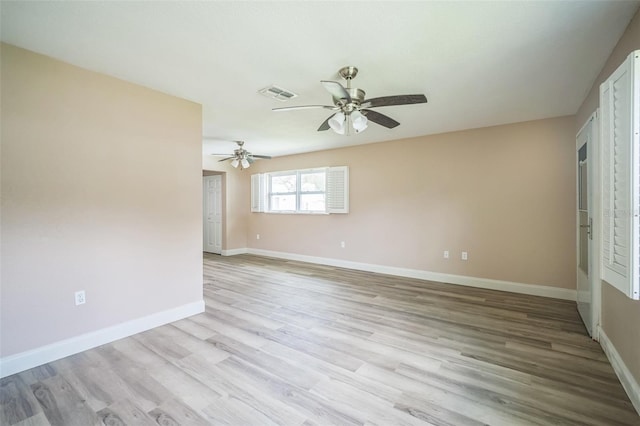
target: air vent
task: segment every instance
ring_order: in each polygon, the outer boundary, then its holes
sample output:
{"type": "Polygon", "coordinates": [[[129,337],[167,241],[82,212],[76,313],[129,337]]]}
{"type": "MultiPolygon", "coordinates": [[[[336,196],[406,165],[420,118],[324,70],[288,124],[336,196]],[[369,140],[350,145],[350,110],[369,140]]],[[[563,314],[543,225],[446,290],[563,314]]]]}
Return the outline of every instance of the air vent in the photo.
{"type": "Polygon", "coordinates": [[[259,90],[258,92],[267,97],[275,99],[281,101],[285,101],[289,100],[298,96],[298,95],[285,89],[272,85],[259,90]]]}

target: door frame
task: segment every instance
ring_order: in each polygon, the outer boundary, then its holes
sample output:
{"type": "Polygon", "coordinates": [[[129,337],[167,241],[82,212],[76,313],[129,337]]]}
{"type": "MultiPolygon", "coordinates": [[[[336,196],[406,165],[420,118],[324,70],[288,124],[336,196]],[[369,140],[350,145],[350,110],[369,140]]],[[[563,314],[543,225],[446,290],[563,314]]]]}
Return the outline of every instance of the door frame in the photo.
{"type": "MultiPolygon", "coordinates": [[[[575,189],[576,199],[576,222],[575,226],[576,232],[576,274],[579,266],[579,246],[580,242],[579,229],[579,208],[578,159],[579,143],[578,136],[588,125],[592,125],[591,138],[588,142],[587,156],[589,175],[591,182],[591,207],[588,212],[592,219],[591,232],[592,236],[589,261],[589,281],[591,288],[591,330],[593,339],[599,342],[599,332],[601,321],[601,281],[600,277],[601,271],[601,240],[602,220],[601,216],[602,188],[601,172],[602,168],[601,159],[601,150],[599,130],[599,108],[586,120],[576,135],[575,158],[574,164],[576,168],[576,185],[575,189]]],[[[578,276],[576,275],[576,290],[578,290],[577,283],[578,276]]]]}
{"type": "Polygon", "coordinates": [[[225,211],[224,204],[224,187],[225,181],[223,173],[214,173],[203,171],[202,182],[202,192],[203,196],[202,207],[202,224],[203,246],[203,252],[218,254],[222,254],[225,241],[224,236],[225,211]],[[220,187],[219,198],[217,201],[220,207],[220,223],[219,228],[220,248],[219,252],[215,251],[211,252],[206,250],[207,226],[207,202],[208,194],[206,182],[208,178],[216,178],[220,179],[220,187]]]}

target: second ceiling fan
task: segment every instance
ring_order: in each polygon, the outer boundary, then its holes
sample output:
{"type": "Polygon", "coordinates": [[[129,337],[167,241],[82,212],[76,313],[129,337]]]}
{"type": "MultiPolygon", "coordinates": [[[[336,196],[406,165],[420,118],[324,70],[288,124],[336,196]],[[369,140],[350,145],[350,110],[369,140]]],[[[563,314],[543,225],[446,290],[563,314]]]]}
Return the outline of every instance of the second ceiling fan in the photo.
{"type": "Polygon", "coordinates": [[[353,66],[345,66],[338,71],[339,75],[347,81],[347,87],[336,81],[321,81],[322,86],[332,95],[334,105],[310,105],[276,108],[272,111],[286,111],[302,109],[314,109],[319,108],[328,109],[337,112],[325,120],[317,130],[325,131],[331,128],[338,134],[349,135],[354,132],[358,133],[366,129],[369,121],[391,129],[399,125],[397,121],[385,115],[371,109],[379,107],[426,103],[427,99],[424,94],[404,95],[396,95],[366,99],[364,90],[351,87],[351,80],[355,78],[358,72],[357,68],[353,66]]]}
{"type": "Polygon", "coordinates": [[[217,161],[221,162],[231,160],[231,166],[236,168],[240,165],[240,170],[249,168],[251,164],[255,162],[256,159],[271,159],[271,156],[253,154],[245,149],[244,148],[244,141],[233,141],[239,146],[234,150],[233,154],[210,154],[216,156],[226,156],[225,157],[217,161]]]}

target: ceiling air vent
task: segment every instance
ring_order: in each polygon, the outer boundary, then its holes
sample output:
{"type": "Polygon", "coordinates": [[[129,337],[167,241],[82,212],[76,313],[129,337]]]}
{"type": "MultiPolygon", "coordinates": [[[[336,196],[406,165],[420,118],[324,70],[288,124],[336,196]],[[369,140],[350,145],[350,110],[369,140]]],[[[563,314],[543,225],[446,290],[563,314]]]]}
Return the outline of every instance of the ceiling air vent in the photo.
{"type": "Polygon", "coordinates": [[[286,101],[293,98],[297,97],[298,95],[285,89],[272,85],[259,90],[258,92],[267,97],[275,99],[281,101],[286,101]]]}

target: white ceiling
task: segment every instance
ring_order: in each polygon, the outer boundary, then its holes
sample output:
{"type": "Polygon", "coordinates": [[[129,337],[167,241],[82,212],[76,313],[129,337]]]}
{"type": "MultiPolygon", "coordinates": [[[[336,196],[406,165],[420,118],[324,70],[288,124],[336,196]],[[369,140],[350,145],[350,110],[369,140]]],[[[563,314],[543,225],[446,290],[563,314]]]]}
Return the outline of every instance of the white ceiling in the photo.
{"type": "Polygon", "coordinates": [[[243,139],[251,152],[275,156],[565,115],[575,113],[640,3],[636,1],[456,1],[430,2],[380,1],[198,2],[185,1],[163,2],[60,2],[1,1],[1,41],[203,104],[203,153],[231,152],[235,146],[230,140],[243,139]],[[274,113],[270,108],[306,104],[331,104],[331,97],[320,84],[320,80],[339,80],[336,70],[346,65],[356,65],[360,71],[353,85],[365,90],[368,98],[390,95],[424,93],[430,101],[426,104],[378,108],[402,124],[391,130],[372,123],[366,131],[351,137],[315,131],[331,111],[307,110],[274,113]],[[257,90],[274,83],[300,95],[288,103],[262,97],[257,90]]]}

